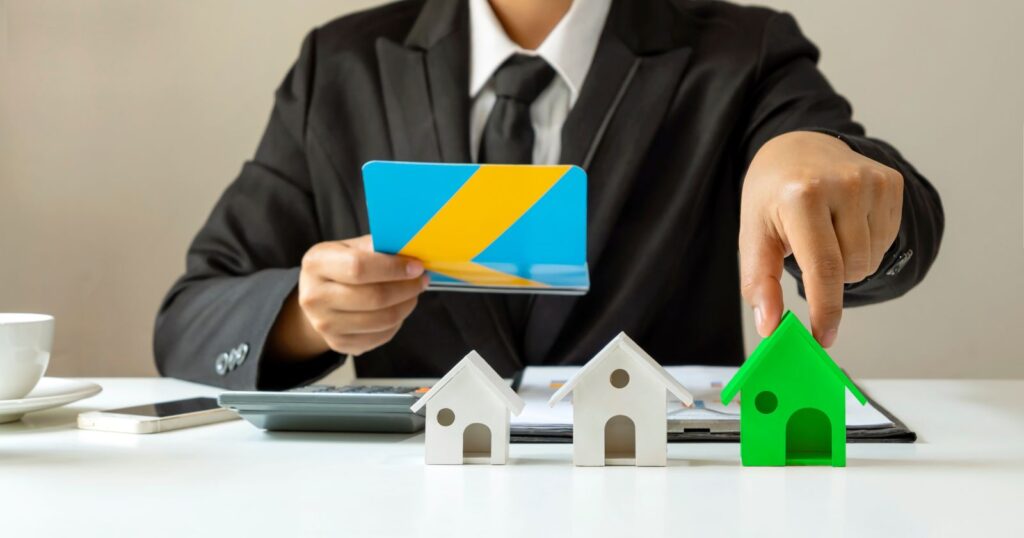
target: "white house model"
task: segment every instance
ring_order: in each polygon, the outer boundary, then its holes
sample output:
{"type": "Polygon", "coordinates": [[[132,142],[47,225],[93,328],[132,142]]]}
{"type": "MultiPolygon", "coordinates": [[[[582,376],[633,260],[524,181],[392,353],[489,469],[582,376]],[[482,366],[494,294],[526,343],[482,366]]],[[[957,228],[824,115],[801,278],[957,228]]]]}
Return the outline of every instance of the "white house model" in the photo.
{"type": "Polygon", "coordinates": [[[417,413],[425,407],[425,459],[427,464],[452,464],[475,463],[506,464],[510,440],[510,413],[520,414],[525,403],[476,351],[471,351],[410,408],[417,413]]]}
{"type": "Polygon", "coordinates": [[[657,362],[624,333],[620,333],[553,395],[549,402],[552,407],[572,391],[573,395],[573,461],[576,466],[628,465],[645,466],[665,466],[667,457],[667,409],[666,390],[686,405],[692,405],[693,396],[657,362]]]}

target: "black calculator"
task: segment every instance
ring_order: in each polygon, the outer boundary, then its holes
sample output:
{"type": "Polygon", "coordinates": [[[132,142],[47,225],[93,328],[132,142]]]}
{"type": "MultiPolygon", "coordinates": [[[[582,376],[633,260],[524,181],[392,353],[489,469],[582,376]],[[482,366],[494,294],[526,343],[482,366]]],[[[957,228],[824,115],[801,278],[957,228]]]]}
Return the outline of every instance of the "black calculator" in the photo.
{"type": "Polygon", "coordinates": [[[377,385],[311,385],[291,390],[276,392],[251,391],[225,392],[217,398],[220,405],[238,412],[240,416],[257,427],[271,431],[389,432],[410,433],[423,430],[424,416],[412,412],[410,408],[430,387],[377,385]]]}

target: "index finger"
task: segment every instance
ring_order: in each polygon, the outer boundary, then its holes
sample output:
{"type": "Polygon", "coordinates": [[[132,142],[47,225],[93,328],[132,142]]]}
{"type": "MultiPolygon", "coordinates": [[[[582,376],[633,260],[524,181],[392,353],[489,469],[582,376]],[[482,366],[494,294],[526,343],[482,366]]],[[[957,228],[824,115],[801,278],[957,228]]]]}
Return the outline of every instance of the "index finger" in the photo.
{"type": "Polygon", "coordinates": [[[400,281],[417,278],[423,274],[424,268],[421,262],[411,258],[374,252],[367,235],[353,240],[332,242],[323,246],[317,254],[315,262],[318,266],[318,274],[326,279],[345,284],[369,284],[400,281]]]}
{"type": "Polygon", "coordinates": [[[801,270],[805,293],[810,312],[812,331],[818,342],[824,347],[830,347],[836,339],[842,312],[845,270],[841,251],[828,207],[824,205],[816,206],[807,205],[784,216],[783,220],[793,253],[801,270]]]}

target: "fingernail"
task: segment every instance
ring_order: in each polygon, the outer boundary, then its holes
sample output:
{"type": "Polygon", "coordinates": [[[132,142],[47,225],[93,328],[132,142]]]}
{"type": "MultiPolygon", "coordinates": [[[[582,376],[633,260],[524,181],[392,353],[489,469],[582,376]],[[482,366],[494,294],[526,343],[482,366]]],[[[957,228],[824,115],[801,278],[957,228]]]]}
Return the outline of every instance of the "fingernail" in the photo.
{"type": "Polygon", "coordinates": [[[763,315],[762,310],[760,306],[754,306],[754,313],[755,323],[757,330],[760,335],[764,336],[763,321],[763,315]]]}
{"type": "Polygon", "coordinates": [[[830,329],[823,335],[821,343],[824,348],[828,348],[832,346],[836,339],[838,334],[837,329],[830,329]]]}
{"type": "Polygon", "coordinates": [[[410,277],[414,277],[420,275],[423,271],[424,268],[421,262],[417,261],[409,261],[406,267],[407,273],[410,277]]]}

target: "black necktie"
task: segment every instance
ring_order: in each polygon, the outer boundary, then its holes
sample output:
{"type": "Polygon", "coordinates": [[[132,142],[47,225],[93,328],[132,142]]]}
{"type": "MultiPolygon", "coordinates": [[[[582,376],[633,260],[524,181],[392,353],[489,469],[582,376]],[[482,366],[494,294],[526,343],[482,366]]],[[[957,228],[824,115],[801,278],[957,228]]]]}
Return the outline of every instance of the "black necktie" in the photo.
{"type": "Polygon", "coordinates": [[[534,134],[530,114],[531,104],[550,83],[555,73],[543,58],[516,54],[505,61],[493,76],[496,100],[485,125],[479,149],[478,162],[502,164],[532,164],[534,134]]]}
{"type": "MultiPolygon", "coordinates": [[[[530,115],[530,106],[551,82],[555,73],[543,58],[516,54],[505,61],[493,76],[496,100],[485,125],[478,153],[478,162],[502,164],[531,164],[535,137],[530,115]]],[[[527,317],[532,301],[527,295],[508,295],[504,300],[512,325],[513,334],[521,350],[527,317]]]]}

